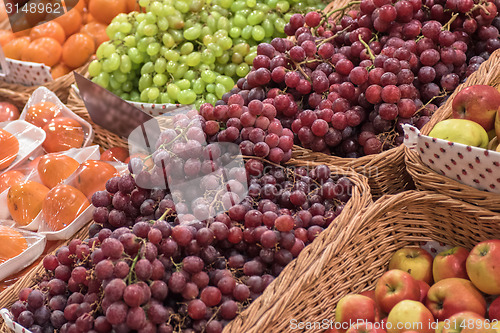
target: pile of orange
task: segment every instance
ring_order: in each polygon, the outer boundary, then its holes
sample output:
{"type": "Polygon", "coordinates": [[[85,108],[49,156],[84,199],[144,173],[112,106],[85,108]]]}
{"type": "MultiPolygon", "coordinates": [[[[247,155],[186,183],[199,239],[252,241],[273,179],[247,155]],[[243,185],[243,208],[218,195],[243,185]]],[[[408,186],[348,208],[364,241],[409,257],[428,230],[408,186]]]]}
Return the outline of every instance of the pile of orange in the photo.
{"type": "MultiPolygon", "coordinates": [[[[51,67],[51,72],[54,79],[64,75],[77,68],[87,63],[100,44],[110,39],[106,33],[106,27],[116,15],[137,9],[136,0],[78,0],[73,0],[76,4],[73,8],[63,15],[52,19],[49,14],[42,18],[35,16],[31,17],[29,13],[20,20],[16,20],[16,24],[27,29],[14,33],[10,30],[0,30],[0,43],[7,58],[44,64],[51,67]],[[44,19],[48,21],[39,25],[35,24],[44,19]]],[[[65,4],[70,5],[68,0],[65,4]]]]}

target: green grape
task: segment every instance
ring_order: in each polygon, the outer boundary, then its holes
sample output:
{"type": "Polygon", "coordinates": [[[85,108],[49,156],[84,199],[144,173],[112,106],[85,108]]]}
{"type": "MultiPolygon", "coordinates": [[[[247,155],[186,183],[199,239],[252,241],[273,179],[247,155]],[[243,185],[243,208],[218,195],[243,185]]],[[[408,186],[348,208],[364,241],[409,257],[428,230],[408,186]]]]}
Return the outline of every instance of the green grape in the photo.
{"type": "Polygon", "coordinates": [[[163,104],[174,104],[175,102],[166,92],[162,92],[161,94],[160,92],[160,103],[163,104]]]}
{"type": "Polygon", "coordinates": [[[257,44],[255,45],[250,46],[249,53],[256,53],[257,51],[258,46],[257,44]]]}
{"type": "Polygon", "coordinates": [[[141,22],[145,20],[146,18],[146,17],[145,13],[138,13],[135,17],[136,21],[140,23],[141,22]]]}
{"type": "Polygon", "coordinates": [[[168,77],[164,74],[156,74],[153,78],[153,83],[157,86],[164,86],[168,80],[168,77]]]}
{"type": "Polygon", "coordinates": [[[112,76],[118,83],[122,84],[127,81],[127,75],[119,70],[112,72],[112,76]]]}
{"type": "Polygon", "coordinates": [[[103,71],[110,73],[116,70],[120,67],[120,57],[117,53],[113,53],[110,57],[104,60],[102,66],[103,71]]]}
{"type": "Polygon", "coordinates": [[[226,65],[225,69],[224,74],[229,77],[234,77],[236,74],[237,64],[233,63],[230,63],[226,65]]]}
{"type": "Polygon", "coordinates": [[[136,45],[136,38],[133,36],[129,35],[124,38],[124,44],[125,46],[130,48],[131,47],[135,47],[136,45]]]}
{"type": "Polygon", "coordinates": [[[223,64],[216,63],[214,67],[213,71],[217,73],[223,73],[225,65],[223,64]]]}
{"type": "Polygon", "coordinates": [[[229,11],[216,4],[214,4],[211,9],[219,14],[219,18],[221,16],[229,16],[229,11]]]}
{"type": "Polygon", "coordinates": [[[166,65],[167,72],[171,73],[171,74],[176,70],[177,66],[177,62],[175,61],[168,61],[167,66],[166,65]]]}
{"type": "Polygon", "coordinates": [[[154,71],[154,64],[151,62],[147,62],[142,66],[141,71],[141,75],[153,73],[154,71]]]}
{"type": "Polygon", "coordinates": [[[186,55],[194,51],[194,45],[190,42],[186,42],[181,46],[180,50],[180,54],[182,55],[186,55]]]}
{"type": "Polygon", "coordinates": [[[141,101],[140,100],[140,93],[136,91],[131,91],[130,94],[130,101],[137,102],[141,101]]]}
{"type": "Polygon", "coordinates": [[[241,54],[234,52],[236,53],[233,53],[231,57],[231,61],[232,63],[237,65],[238,64],[242,63],[243,61],[243,56],[241,54]]]}
{"type": "Polygon", "coordinates": [[[248,40],[250,39],[252,35],[253,27],[250,25],[246,25],[242,30],[241,37],[246,40],[248,40]]]}
{"type": "Polygon", "coordinates": [[[207,35],[203,37],[202,41],[205,46],[207,46],[212,43],[214,39],[212,35],[207,35]]]}
{"type": "Polygon", "coordinates": [[[208,49],[212,51],[216,57],[220,57],[223,53],[223,51],[221,47],[214,43],[210,43],[207,47],[208,47],[208,49]]]}
{"type": "Polygon", "coordinates": [[[205,97],[206,101],[207,102],[213,105],[215,105],[215,104],[217,101],[218,100],[216,96],[212,93],[208,93],[205,97]]]}
{"type": "Polygon", "coordinates": [[[149,11],[153,13],[154,15],[159,16],[163,16],[163,7],[162,3],[156,1],[152,3],[149,9],[149,11]]]}
{"type": "Polygon", "coordinates": [[[230,10],[234,13],[236,13],[242,10],[247,6],[245,1],[240,0],[235,0],[231,6],[230,10]]]}
{"type": "Polygon", "coordinates": [[[116,40],[123,40],[126,36],[127,35],[121,32],[117,32],[114,36],[113,39],[116,40]]]}
{"type": "Polygon", "coordinates": [[[109,83],[109,85],[111,89],[116,91],[117,90],[120,88],[121,84],[117,81],[115,79],[113,76],[110,76],[109,83]]]}
{"type": "Polygon", "coordinates": [[[198,52],[193,52],[188,55],[187,56],[187,60],[186,62],[188,66],[193,67],[197,66],[201,61],[201,54],[198,52]]]}
{"type": "Polygon", "coordinates": [[[110,78],[108,73],[102,72],[100,74],[92,79],[93,82],[107,89],[109,85],[109,82],[110,78]]]}
{"type": "Polygon", "coordinates": [[[148,36],[149,37],[156,35],[158,33],[158,29],[157,25],[153,24],[147,24],[144,28],[144,35],[148,36]]]}
{"type": "Polygon", "coordinates": [[[201,32],[200,36],[202,41],[205,36],[210,35],[213,33],[211,29],[207,26],[203,26],[201,30],[201,32]]]}
{"type": "Polygon", "coordinates": [[[207,21],[206,23],[208,28],[212,31],[215,31],[217,27],[217,22],[218,16],[216,19],[215,13],[210,13],[212,14],[208,16],[207,21]]]}
{"type": "Polygon", "coordinates": [[[151,87],[148,92],[148,99],[151,100],[155,100],[159,97],[160,93],[159,89],[156,87],[151,87]]]}
{"type": "Polygon", "coordinates": [[[223,75],[221,75],[217,77],[216,82],[223,85],[227,91],[231,90],[233,88],[235,84],[231,77],[223,75]]]}
{"type": "Polygon", "coordinates": [[[189,80],[185,79],[182,79],[175,82],[175,83],[179,88],[181,90],[189,89],[191,88],[191,84],[189,80]]]}
{"type": "Polygon", "coordinates": [[[248,8],[244,8],[246,9],[242,9],[240,12],[240,14],[246,17],[250,16],[249,15],[252,11],[252,9],[248,8]]]}
{"type": "Polygon", "coordinates": [[[183,78],[189,80],[189,81],[193,81],[198,78],[198,73],[195,71],[191,69],[185,73],[185,74],[183,78]]]}
{"type": "Polygon", "coordinates": [[[193,12],[198,12],[202,11],[204,5],[204,1],[202,0],[193,0],[190,5],[190,11],[193,12]]]}
{"type": "Polygon", "coordinates": [[[255,0],[246,0],[246,4],[248,7],[253,8],[257,5],[257,1],[255,0]]]}
{"type": "Polygon", "coordinates": [[[179,87],[173,83],[171,83],[167,85],[167,91],[168,95],[172,100],[176,101],[178,100],[177,98],[180,91],[179,87]]]}
{"type": "Polygon", "coordinates": [[[240,77],[244,77],[249,73],[250,69],[249,65],[246,63],[242,63],[237,67],[236,72],[236,74],[240,77]]]}
{"type": "Polygon", "coordinates": [[[230,29],[230,25],[229,21],[227,17],[223,16],[224,17],[219,18],[217,25],[217,27],[220,31],[220,29],[224,30],[228,30],[230,29]]]}
{"type": "MultiPolygon", "coordinates": [[[[269,15],[268,13],[267,19],[268,19],[273,22],[275,20],[278,18],[278,14],[277,13],[273,11],[273,13],[272,11],[269,15]]],[[[269,10],[271,10],[270,8],[269,10]]]]}
{"type": "Polygon", "coordinates": [[[174,15],[179,12],[170,4],[166,3],[163,4],[162,16],[172,16],[174,15]]]}
{"type": "Polygon", "coordinates": [[[150,0],[139,0],[139,5],[142,7],[146,7],[150,4],[150,0]]]}
{"type": "Polygon", "coordinates": [[[274,30],[274,26],[272,22],[269,20],[267,19],[263,21],[261,25],[265,32],[265,37],[269,37],[273,36],[274,30]]]}
{"type": "Polygon", "coordinates": [[[224,37],[228,37],[228,31],[226,30],[218,30],[214,33],[214,37],[217,39],[224,38],[224,37]]]}
{"type": "Polygon", "coordinates": [[[162,38],[163,45],[169,48],[171,48],[175,45],[175,41],[171,34],[167,33],[165,33],[162,38]]]}
{"type": "Polygon", "coordinates": [[[160,44],[155,42],[156,43],[149,44],[146,51],[148,55],[153,56],[158,54],[160,50],[161,46],[160,44]]]}
{"type": "Polygon", "coordinates": [[[257,41],[261,41],[265,38],[266,34],[266,33],[263,27],[259,25],[257,25],[253,27],[252,34],[252,38],[257,41]]]}
{"type": "Polygon", "coordinates": [[[180,12],[185,14],[185,13],[189,12],[189,6],[186,2],[182,1],[175,1],[174,6],[176,9],[180,11],[180,12]]]}
{"type": "Polygon", "coordinates": [[[198,98],[195,102],[194,104],[196,109],[199,110],[201,106],[202,105],[206,103],[206,100],[202,98],[198,98]]]}
{"type": "Polygon", "coordinates": [[[220,0],[219,2],[221,7],[225,8],[226,9],[232,8],[231,7],[233,3],[233,0],[220,0]]]}
{"type": "Polygon", "coordinates": [[[200,79],[196,79],[193,84],[193,91],[197,94],[201,94],[205,91],[205,87],[206,85],[202,78],[198,78],[200,79]]]}
{"type": "Polygon", "coordinates": [[[218,83],[218,84],[215,85],[215,95],[219,98],[217,99],[221,99],[223,95],[227,92],[226,87],[225,89],[224,85],[218,83]]]}
{"type": "Polygon", "coordinates": [[[254,26],[259,24],[263,21],[265,17],[265,13],[261,11],[257,11],[257,10],[250,13],[251,14],[247,17],[247,21],[249,25],[254,26]]]}
{"type": "Polygon", "coordinates": [[[198,24],[192,27],[191,27],[184,31],[183,35],[185,39],[190,40],[190,41],[198,39],[201,34],[201,26],[202,25],[198,24]]]}
{"type": "Polygon", "coordinates": [[[201,62],[203,62],[205,64],[212,64],[215,62],[216,58],[214,54],[211,50],[207,49],[204,49],[201,54],[201,62]]]}
{"type": "Polygon", "coordinates": [[[103,56],[104,58],[108,58],[117,51],[114,45],[109,43],[104,44],[103,42],[104,47],[103,48],[103,56]]]}
{"type": "Polygon", "coordinates": [[[179,61],[180,63],[185,64],[187,63],[187,55],[182,55],[181,57],[180,55],[179,61]]]}
{"type": "Polygon", "coordinates": [[[240,37],[238,38],[233,39],[233,45],[244,43],[246,43],[248,42],[244,39],[240,37]]]}
{"type": "Polygon", "coordinates": [[[143,74],[145,75],[141,75],[141,76],[138,83],[138,87],[141,92],[145,89],[151,86],[152,86],[153,82],[151,74],[143,74]]]}
{"type": "Polygon", "coordinates": [[[213,73],[215,72],[208,70],[206,70],[201,72],[201,77],[205,83],[211,83],[215,82],[216,78],[216,73],[213,73]]]}
{"type": "Polygon", "coordinates": [[[229,50],[232,46],[232,39],[228,37],[222,37],[217,41],[217,45],[219,45],[224,51],[229,50]]]}
{"type": "MultiPolygon", "coordinates": [[[[267,13],[271,11],[271,7],[265,3],[262,3],[258,2],[255,8],[256,9],[265,13],[267,13]]],[[[267,16],[269,19],[270,14],[268,14],[267,16]]]]}
{"type": "Polygon", "coordinates": [[[179,64],[176,69],[172,75],[176,80],[181,79],[188,70],[190,68],[185,64],[179,64]]]}
{"type": "Polygon", "coordinates": [[[178,100],[180,104],[188,105],[194,103],[196,99],[196,94],[193,90],[189,89],[185,90],[181,90],[178,94],[178,100]]]}
{"type": "Polygon", "coordinates": [[[130,57],[127,55],[122,55],[120,61],[120,71],[124,73],[128,73],[131,71],[132,67],[132,63],[130,57]]]}
{"type": "Polygon", "coordinates": [[[209,83],[211,84],[207,84],[205,88],[206,88],[206,91],[210,93],[214,93],[215,91],[215,84],[213,83],[209,83]]]}
{"type": "Polygon", "coordinates": [[[149,102],[148,93],[150,88],[147,88],[143,90],[140,95],[140,101],[143,102],[149,102]]]}
{"type": "Polygon", "coordinates": [[[153,24],[157,22],[157,16],[151,12],[147,12],[145,15],[145,21],[150,24],[153,24]]]}
{"type": "Polygon", "coordinates": [[[233,39],[236,38],[240,37],[241,33],[241,29],[238,27],[232,27],[229,32],[229,34],[233,39]]]}
{"type": "Polygon", "coordinates": [[[227,64],[230,58],[228,53],[224,53],[223,55],[217,58],[217,63],[220,64],[227,64]]]}
{"type": "Polygon", "coordinates": [[[284,19],[287,23],[288,21],[289,23],[291,16],[294,14],[289,12],[284,15],[284,19]]]}
{"type": "Polygon", "coordinates": [[[99,75],[99,74],[102,70],[102,65],[98,60],[94,60],[89,64],[88,71],[90,76],[95,77],[99,75]]]}
{"type": "Polygon", "coordinates": [[[285,13],[289,10],[290,6],[289,2],[287,1],[281,0],[277,2],[276,8],[279,12],[284,13],[285,13]]]}
{"type": "Polygon", "coordinates": [[[106,33],[110,39],[113,39],[116,33],[119,32],[120,27],[120,23],[118,22],[112,22],[114,23],[110,23],[106,28],[106,33]]]}
{"type": "Polygon", "coordinates": [[[276,30],[280,33],[284,33],[284,28],[287,22],[280,18],[279,18],[274,21],[274,26],[276,30]]]}
{"type": "Polygon", "coordinates": [[[256,56],[257,54],[256,52],[252,52],[250,53],[246,56],[245,57],[244,59],[246,64],[251,65],[253,64],[253,60],[256,56]]]}
{"type": "Polygon", "coordinates": [[[184,31],[178,30],[174,30],[170,29],[169,32],[172,36],[175,42],[176,43],[180,43],[184,41],[183,32],[184,31]]]}
{"type": "Polygon", "coordinates": [[[104,58],[104,52],[105,44],[109,42],[105,42],[103,43],[97,48],[96,53],[97,58],[100,60],[104,58]]]}
{"type": "Polygon", "coordinates": [[[122,84],[121,89],[126,92],[131,92],[133,88],[134,88],[132,83],[129,81],[127,81],[122,84]]]}
{"type": "Polygon", "coordinates": [[[238,13],[236,14],[235,15],[233,21],[235,26],[239,28],[243,28],[247,25],[247,21],[246,17],[238,13]]]}
{"type": "Polygon", "coordinates": [[[166,62],[165,58],[159,58],[155,61],[154,66],[154,71],[157,73],[161,74],[165,72],[166,70],[167,60],[166,62]]]}
{"type": "Polygon", "coordinates": [[[209,65],[205,64],[201,63],[203,64],[198,65],[197,67],[198,73],[200,73],[205,70],[211,70],[209,65]]]}
{"type": "Polygon", "coordinates": [[[167,31],[169,27],[169,23],[167,18],[163,16],[162,16],[158,18],[158,20],[157,25],[159,30],[162,31],[167,31]]]}
{"type": "Polygon", "coordinates": [[[125,100],[130,100],[130,94],[125,92],[124,92],[120,94],[120,97],[125,100]]]}
{"type": "Polygon", "coordinates": [[[242,55],[243,56],[247,55],[250,51],[250,47],[248,43],[247,44],[246,42],[237,44],[233,47],[233,51],[242,55]]]}
{"type": "Polygon", "coordinates": [[[183,16],[175,15],[170,15],[172,16],[167,16],[167,20],[169,21],[169,26],[175,29],[180,28],[182,28],[184,21],[182,17],[183,16]]]}
{"type": "Polygon", "coordinates": [[[134,48],[130,48],[127,53],[131,61],[136,64],[139,64],[143,62],[143,57],[141,53],[138,49],[139,48],[132,47],[134,48]]]}
{"type": "Polygon", "coordinates": [[[149,38],[142,38],[138,41],[137,45],[137,49],[141,52],[146,52],[147,48],[149,44],[149,38]]]}
{"type": "Polygon", "coordinates": [[[124,23],[120,23],[119,32],[127,34],[131,32],[132,30],[132,24],[128,22],[122,22],[124,23]]]}

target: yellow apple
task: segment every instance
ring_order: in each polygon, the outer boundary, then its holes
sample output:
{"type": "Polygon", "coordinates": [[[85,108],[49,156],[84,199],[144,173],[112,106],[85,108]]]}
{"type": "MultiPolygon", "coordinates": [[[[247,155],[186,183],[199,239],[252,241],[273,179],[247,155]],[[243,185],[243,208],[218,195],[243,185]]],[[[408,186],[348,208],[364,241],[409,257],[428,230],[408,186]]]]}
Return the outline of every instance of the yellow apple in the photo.
{"type": "Polygon", "coordinates": [[[490,140],[486,131],[482,126],[473,121],[464,119],[448,119],[437,123],[429,134],[429,136],[449,141],[482,148],[486,149],[490,140]]]}

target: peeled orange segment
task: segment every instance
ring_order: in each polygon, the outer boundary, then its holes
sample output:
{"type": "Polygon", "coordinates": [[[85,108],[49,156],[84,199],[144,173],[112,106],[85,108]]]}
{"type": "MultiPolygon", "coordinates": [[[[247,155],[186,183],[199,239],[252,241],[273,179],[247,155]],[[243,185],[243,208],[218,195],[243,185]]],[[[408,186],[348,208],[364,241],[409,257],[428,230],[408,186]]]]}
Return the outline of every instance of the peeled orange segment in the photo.
{"type": "Polygon", "coordinates": [[[41,211],[43,202],[49,190],[47,187],[39,183],[32,181],[28,181],[11,186],[7,195],[7,206],[12,217],[15,222],[23,226],[30,224],[37,216],[41,211]]]}
{"type": "Polygon", "coordinates": [[[0,264],[10,259],[15,257],[20,254],[28,248],[27,242],[24,236],[20,233],[12,228],[5,226],[0,226],[0,264]]]}
{"type": "Polygon", "coordinates": [[[47,154],[42,156],[38,164],[37,168],[39,177],[43,184],[49,188],[52,188],[66,179],[78,168],[80,164],[74,159],[68,156],[60,154],[47,154]]]}
{"type": "Polygon", "coordinates": [[[13,163],[17,156],[19,152],[19,143],[16,137],[10,133],[3,129],[0,129],[0,171],[7,168],[13,163]]]}
{"type": "Polygon", "coordinates": [[[85,195],[80,191],[74,187],[63,184],[59,184],[51,190],[48,193],[43,203],[42,214],[43,219],[52,231],[58,231],[63,229],[73,222],[86,208],[90,206],[90,203],[85,195]]]}
{"type": "Polygon", "coordinates": [[[14,185],[22,182],[25,176],[22,172],[15,170],[10,170],[0,175],[0,193],[1,193],[9,188],[14,185]]]}

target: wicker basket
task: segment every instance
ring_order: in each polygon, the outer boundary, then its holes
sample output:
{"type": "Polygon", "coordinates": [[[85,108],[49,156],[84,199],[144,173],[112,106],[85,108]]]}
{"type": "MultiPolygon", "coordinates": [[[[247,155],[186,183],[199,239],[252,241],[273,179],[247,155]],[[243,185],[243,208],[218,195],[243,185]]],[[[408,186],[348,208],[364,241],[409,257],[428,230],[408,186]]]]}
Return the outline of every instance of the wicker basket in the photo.
{"type": "MultiPolygon", "coordinates": [[[[412,177],[417,189],[421,190],[434,191],[444,194],[457,199],[465,201],[493,211],[500,211],[500,195],[476,189],[458,182],[447,177],[439,174],[425,165],[422,161],[417,152],[405,148],[405,161],[407,170],[412,177]]],[[[438,109],[433,116],[430,121],[422,130],[422,134],[427,135],[438,122],[449,118],[452,113],[452,100],[457,93],[467,87],[477,84],[484,84],[499,87],[500,81],[500,50],[496,50],[487,61],[482,64],[479,69],[468,78],[466,82],[460,85],[450,97],[445,104],[438,109]]]]}
{"type": "MultiPolygon", "coordinates": [[[[9,308],[18,298],[19,291],[26,287],[31,287],[34,283],[34,278],[45,271],[43,265],[43,261],[39,261],[41,262],[37,265],[13,284],[6,289],[0,293],[0,308],[9,308]]],[[[80,239],[84,239],[88,238],[88,228],[89,224],[86,224],[82,229],[69,239],[60,246],[67,245],[72,240],[76,238],[80,239]]],[[[0,316],[1,325],[0,323],[0,332],[6,333],[11,331],[0,316]]],[[[52,252],[53,255],[57,250],[57,249],[52,252]]]]}
{"type": "MultiPolygon", "coordinates": [[[[387,269],[388,262],[395,251],[406,246],[415,245],[432,240],[455,246],[463,246],[470,249],[482,240],[500,237],[500,215],[439,194],[422,191],[408,191],[395,195],[385,196],[356,215],[351,223],[336,235],[330,235],[335,241],[328,243],[323,250],[323,255],[316,258],[315,262],[309,270],[283,289],[279,284],[271,284],[258,299],[243,313],[227,326],[224,333],[283,332],[296,332],[291,324],[301,322],[320,322],[334,319],[335,304],[346,294],[374,289],[377,280],[387,269]],[[273,297],[277,294],[283,297],[273,297]]],[[[325,330],[316,328],[306,332],[321,332],[325,330]]]]}
{"type": "MultiPolygon", "coordinates": [[[[267,287],[263,296],[259,297],[249,309],[242,313],[241,317],[236,318],[233,324],[229,325],[231,331],[240,326],[242,322],[246,322],[246,318],[249,314],[264,312],[269,309],[282,297],[288,295],[290,287],[305,274],[306,271],[321,258],[328,258],[324,252],[328,245],[337,243],[352,236],[350,232],[352,230],[350,223],[354,215],[372,203],[370,192],[367,179],[350,169],[330,166],[332,174],[340,175],[348,177],[354,184],[352,196],[337,219],[315,239],[313,243],[306,247],[297,258],[287,265],[281,274],[267,287]]],[[[40,264],[20,280],[0,294],[0,308],[9,308],[17,299],[18,292],[23,288],[33,285],[33,277],[44,271],[42,264],[40,264]]],[[[315,163],[309,163],[302,161],[291,160],[287,165],[294,166],[315,166],[315,163]]],[[[80,232],[76,237],[83,239],[88,235],[88,229],[84,228],[85,232],[80,232]]],[[[0,328],[0,332],[9,332],[5,325],[0,328]]]]}
{"type": "Polygon", "coordinates": [[[31,95],[25,92],[18,92],[3,88],[0,88],[0,101],[3,102],[7,102],[11,103],[17,107],[20,113],[21,112],[22,112],[25,105],[28,101],[31,95]]]}

